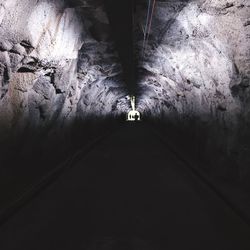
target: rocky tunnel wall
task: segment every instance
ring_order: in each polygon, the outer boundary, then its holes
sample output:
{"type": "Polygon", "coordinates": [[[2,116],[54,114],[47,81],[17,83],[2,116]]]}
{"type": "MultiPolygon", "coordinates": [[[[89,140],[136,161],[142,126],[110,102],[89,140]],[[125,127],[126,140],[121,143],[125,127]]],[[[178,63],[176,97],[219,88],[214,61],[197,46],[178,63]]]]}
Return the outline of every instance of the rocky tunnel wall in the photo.
{"type": "Polygon", "coordinates": [[[87,147],[106,131],[112,128],[112,122],[107,121],[109,116],[117,116],[126,106],[123,100],[126,95],[126,90],[121,80],[121,69],[111,36],[109,24],[102,1],[80,1],[46,0],[39,1],[29,0],[0,0],[0,152],[1,189],[6,191],[0,195],[0,203],[5,204],[18,194],[39,180],[76,152],[79,148],[87,147]]]}
{"type": "Polygon", "coordinates": [[[150,116],[161,122],[165,121],[164,130],[171,135],[171,131],[177,135],[172,139],[182,147],[182,152],[188,156],[193,155],[193,159],[201,156],[205,161],[205,165],[210,164],[209,169],[217,175],[244,180],[248,184],[250,157],[250,135],[249,131],[250,117],[250,2],[243,0],[196,0],[184,1],[161,0],[156,3],[149,40],[145,50],[144,57],[141,56],[143,41],[142,27],[146,17],[147,2],[143,1],[138,2],[137,48],[140,65],[139,70],[141,79],[139,83],[141,94],[139,101],[139,108],[150,116]]]}
{"type": "Polygon", "coordinates": [[[28,127],[38,127],[45,126],[53,122],[63,124],[78,118],[85,118],[91,114],[102,116],[115,110],[116,102],[125,92],[120,82],[120,66],[116,53],[113,48],[113,43],[110,38],[109,23],[103,8],[103,4],[96,1],[63,1],[59,0],[47,1],[39,1],[27,0],[23,1],[7,0],[1,1],[0,8],[0,123],[4,129],[22,129],[28,127]]]}
{"type": "MultiPolygon", "coordinates": [[[[139,85],[139,94],[137,98],[137,108],[145,116],[159,122],[167,133],[175,130],[173,134],[182,136],[172,138],[175,143],[179,143],[183,152],[189,155],[199,155],[212,165],[209,169],[221,176],[229,175],[247,181],[249,174],[250,135],[249,131],[250,117],[250,44],[250,5],[248,0],[193,0],[187,1],[157,0],[148,43],[142,58],[143,31],[147,10],[147,1],[137,0],[134,30],[138,64],[139,85]]],[[[55,134],[56,139],[63,134],[61,129],[75,121],[93,117],[97,120],[109,115],[114,116],[122,114],[128,110],[130,104],[126,98],[127,92],[121,76],[122,71],[103,1],[82,1],[44,0],[40,1],[26,0],[21,2],[16,0],[1,0],[0,5],[0,114],[1,140],[22,131],[46,131],[45,136],[55,134]]],[[[27,141],[28,135],[24,133],[21,141],[27,141]]],[[[32,139],[32,144],[36,144],[40,140],[32,139]]],[[[48,143],[42,144],[46,152],[48,143]]],[[[31,145],[27,142],[27,149],[31,145]]]]}

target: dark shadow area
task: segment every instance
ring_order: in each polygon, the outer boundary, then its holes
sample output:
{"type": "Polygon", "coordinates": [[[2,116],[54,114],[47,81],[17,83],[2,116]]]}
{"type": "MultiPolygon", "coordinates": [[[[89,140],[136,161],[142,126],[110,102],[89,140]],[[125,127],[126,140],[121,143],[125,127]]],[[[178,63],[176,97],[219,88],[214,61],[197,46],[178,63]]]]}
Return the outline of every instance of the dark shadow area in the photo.
{"type": "Polygon", "coordinates": [[[128,88],[129,93],[135,95],[137,91],[136,82],[137,79],[136,74],[136,64],[137,66],[136,58],[134,54],[134,18],[136,5],[135,0],[120,1],[114,0],[105,0],[105,5],[108,16],[112,29],[112,33],[113,37],[116,42],[116,45],[119,55],[123,69],[123,76],[128,88]]]}
{"type": "Polygon", "coordinates": [[[203,177],[205,181],[209,182],[216,190],[221,195],[244,217],[246,221],[250,222],[250,201],[249,197],[250,191],[249,181],[250,173],[248,169],[250,158],[242,150],[239,143],[244,134],[245,145],[249,145],[250,140],[247,132],[242,129],[242,134],[237,131],[228,130],[215,121],[208,124],[203,123],[198,119],[188,119],[177,122],[178,118],[172,119],[168,119],[164,116],[150,120],[150,124],[157,130],[158,137],[163,143],[171,148],[178,155],[179,159],[183,159],[194,171],[203,177]]]}
{"type": "Polygon", "coordinates": [[[24,206],[0,227],[0,242],[1,249],[49,249],[98,249],[102,250],[115,249],[139,249],[158,250],[170,248],[176,250],[185,248],[192,249],[216,250],[223,249],[233,250],[237,249],[246,250],[250,247],[250,228],[236,211],[227,203],[203,180],[187,167],[187,163],[181,159],[155,135],[159,127],[152,128],[150,123],[143,122],[139,123],[124,123],[116,130],[85,155],[80,156],[77,161],[73,162],[71,168],[67,170],[37,196],[24,206]]]}
{"type": "Polygon", "coordinates": [[[102,118],[90,117],[88,119],[76,121],[66,127],[62,128],[56,123],[45,128],[33,129],[28,128],[24,131],[15,135],[7,137],[5,142],[0,145],[1,154],[0,193],[0,214],[1,219],[5,219],[5,212],[12,212],[12,204],[15,208],[16,204],[20,200],[25,193],[37,188],[44,182],[46,187],[47,182],[53,181],[55,177],[66,169],[71,161],[78,155],[79,151],[84,154],[91,150],[96,144],[115,130],[120,126],[120,121],[124,117],[115,119],[111,117],[102,118]]]}

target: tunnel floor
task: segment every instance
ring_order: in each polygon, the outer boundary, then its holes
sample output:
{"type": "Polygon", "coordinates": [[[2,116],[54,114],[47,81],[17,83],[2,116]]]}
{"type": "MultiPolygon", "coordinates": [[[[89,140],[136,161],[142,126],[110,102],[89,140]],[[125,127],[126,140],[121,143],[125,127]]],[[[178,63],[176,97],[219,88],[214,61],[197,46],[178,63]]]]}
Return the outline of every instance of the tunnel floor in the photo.
{"type": "Polygon", "coordinates": [[[250,227],[196,176],[185,167],[183,162],[178,159],[157,137],[149,125],[142,123],[127,123],[101,142],[90,152],[75,163],[73,167],[65,172],[52,184],[44,190],[16,213],[0,227],[0,250],[7,250],[51,250],[63,249],[72,250],[82,249],[90,250],[115,249],[156,250],[161,249],[180,250],[185,249],[196,250],[241,250],[250,250],[250,227]]]}

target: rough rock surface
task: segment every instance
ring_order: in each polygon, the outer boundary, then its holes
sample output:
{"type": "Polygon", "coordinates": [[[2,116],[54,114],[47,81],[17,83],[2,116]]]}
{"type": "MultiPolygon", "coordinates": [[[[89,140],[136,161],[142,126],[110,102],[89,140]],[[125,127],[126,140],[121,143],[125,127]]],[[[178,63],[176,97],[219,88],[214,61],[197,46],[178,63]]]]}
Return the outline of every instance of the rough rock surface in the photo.
{"type": "Polygon", "coordinates": [[[220,154],[233,155],[237,162],[241,162],[242,166],[240,173],[244,176],[250,163],[250,136],[249,132],[250,116],[250,2],[246,0],[192,0],[188,1],[162,0],[156,2],[155,13],[152,23],[152,27],[148,43],[145,50],[144,57],[140,56],[142,50],[143,38],[141,27],[145,22],[147,5],[144,1],[140,1],[138,14],[137,43],[141,75],[140,85],[141,93],[139,104],[140,110],[146,111],[152,116],[170,120],[179,127],[186,127],[187,131],[194,130],[195,137],[192,142],[192,148],[202,138],[206,145],[201,149],[209,151],[209,156],[214,165],[220,154]]]}
{"type": "MultiPolygon", "coordinates": [[[[63,120],[77,116],[84,117],[92,113],[96,115],[108,114],[112,111],[125,111],[125,98],[126,92],[120,78],[121,68],[111,40],[109,23],[101,1],[66,1],[58,0],[37,2],[30,0],[26,0],[20,3],[16,0],[2,0],[0,4],[0,114],[6,121],[15,120],[13,113],[24,112],[35,125],[58,117],[63,120]],[[10,107],[14,100],[18,95],[22,106],[10,107]],[[12,93],[12,88],[16,94],[12,93]]],[[[250,70],[250,13],[248,0],[217,0],[165,1],[157,1],[149,41],[144,58],[140,59],[141,93],[139,107],[142,111],[157,116],[162,113],[179,117],[188,116],[197,116],[206,121],[214,117],[234,126],[237,121],[239,114],[246,118],[250,110],[248,103],[250,70]]],[[[139,1],[138,24],[145,24],[146,1],[139,1]]],[[[138,48],[141,52],[142,32],[137,28],[138,48]]]]}
{"type": "MultiPolygon", "coordinates": [[[[146,75],[141,82],[142,91],[141,104],[142,109],[147,109],[156,115],[162,111],[168,113],[174,112],[183,115],[193,115],[204,116],[214,114],[223,114],[223,117],[234,122],[237,115],[244,108],[250,107],[243,107],[239,99],[243,95],[247,96],[248,92],[250,73],[250,31],[248,23],[250,16],[250,2],[245,0],[229,1],[201,0],[199,1],[157,1],[151,34],[145,56],[140,65],[146,75]]],[[[146,18],[141,14],[141,23],[146,18]]],[[[140,46],[143,41],[139,40],[140,46]]]]}
{"type": "MultiPolygon", "coordinates": [[[[140,91],[138,98],[138,109],[143,113],[164,120],[170,120],[175,124],[194,131],[195,136],[194,143],[202,139],[205,146],[201,149],[209,152],[213,159],[219,158],[219,154],[233,155],[235,161],[241,164],[240,173],[243,177],[248,170],[250,149],[250,5],[249,0],[157,0],[149,41],[143,57],[141,57],[143,38],[141,28],[144,24],[147,11],[147,1],[138,0],[135,32],[139,63],[140,91]]],[[[93,115],[100,117],[119,114],[128,110],[127,93],[121,77],[121,68],[110,33],[110,26],[101,0],[80,1],[50,0],[35,1],[31,0],[0,0],[0,127],[2,132],[28,128],[34,128],[51,124],[68,124],[78,118],[83,119],[93,115]]]]}
{"type": "Polygon", "coordinates": [[[110,38],[109,23],[100,1],[80,1],[46,0],[40,1],[26,0],[22,1],[14,0],[0,0],[0,7],[0,125],[2,129],[22,129],[26,127],[33,127],[46,125],[52,122],[67,123],[77,118],[85,118],[93,114],[100,116],[112,113],[119,113],[116,107],[120,99],[126,95],[120,80],[121,71],[117,56],[114,50],[114,44],[110,38]]]}

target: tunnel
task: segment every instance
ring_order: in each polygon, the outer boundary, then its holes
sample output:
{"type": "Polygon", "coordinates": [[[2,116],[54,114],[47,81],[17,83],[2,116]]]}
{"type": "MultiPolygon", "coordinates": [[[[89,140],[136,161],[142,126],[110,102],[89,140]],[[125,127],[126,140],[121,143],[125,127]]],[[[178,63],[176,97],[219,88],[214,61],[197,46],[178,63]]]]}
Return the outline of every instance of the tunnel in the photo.
{"type": "Polygon", "coordinates": [[[73,249],[92,250],[196,250],[250,250],[250,244],[250,131],[250,5],[249,0],[24,0],[2,0],[0,4],[0,250],[69,250],[73,249]],[[138,119],[127,119],[136,114],[138,119]]]}

